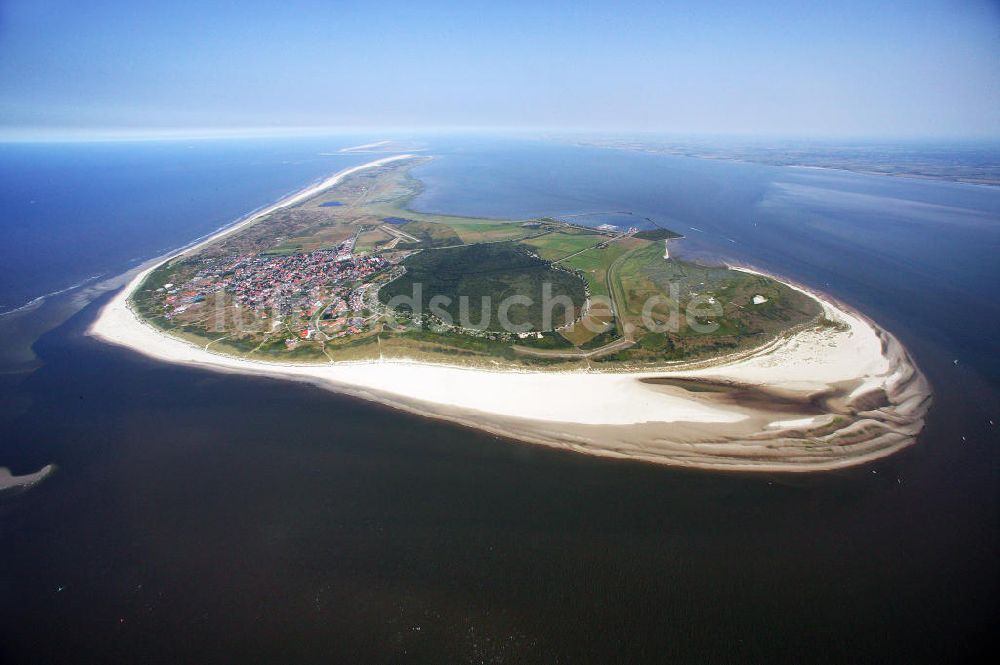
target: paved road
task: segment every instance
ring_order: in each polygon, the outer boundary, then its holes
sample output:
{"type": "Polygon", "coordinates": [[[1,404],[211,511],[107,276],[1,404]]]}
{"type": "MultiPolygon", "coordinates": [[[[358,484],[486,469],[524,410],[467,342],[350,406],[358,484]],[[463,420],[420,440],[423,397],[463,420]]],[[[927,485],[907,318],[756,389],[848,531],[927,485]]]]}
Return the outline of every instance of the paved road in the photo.
{"type": "Polygon", "coordinates": [[[521,346],[515,344],[512,348],[519,354],[543,358],[570,359],[585,359],[599,357],[620,351],[629,348],[634,345],[634,341],[622,337],[601,347],[589,351],[577,350],[569,351],[537,349],[521,346]]]}

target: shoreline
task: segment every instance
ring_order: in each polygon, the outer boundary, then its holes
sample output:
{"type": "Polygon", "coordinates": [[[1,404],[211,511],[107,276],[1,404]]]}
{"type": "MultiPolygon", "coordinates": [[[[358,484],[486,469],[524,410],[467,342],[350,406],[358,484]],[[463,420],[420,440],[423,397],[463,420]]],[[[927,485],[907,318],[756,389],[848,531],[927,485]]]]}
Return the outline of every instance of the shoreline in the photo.
{"type": "MultiPolygon", "coordinates": [[[[261,218],[277,210],[297,203],[312,197],[337,184],[344,178],[359,171],[380,166],[384,164],[416,157],[412,154],[402,154],[375,160],[359,165],[346,168],[303,189],[288,195],[271,204],[250,213],[244,218],[185,246],[174,252],[169,253],[166,258],[152,259],[155,268],[176,257],[198,249],[249,225],[261,218]]],[[[150,270],[143,270],[144,275],[150,270]]]]}
{"type": "Polygon", "coordinates": [[[642,371],[538,370],[482,369],[402,359],[305,364],[275,363],[219,354],[166,334],[134,315],[127,300],[152,270],[172,259],[238,230],[275,210],[313,196],[359,170],[410,157],[402,154],[346,169],[142,270],[101,309],[86,334],[159,360],[219,371],[296,380],[426,417],[441,419],[522,441],[589,454],[713,470],[784,472],[821,471],[857,465],[891,454],[914,443],[930,401],[930,386],[897,339],[862,315],[804,287],[789,285],[817,300],[835,326],[809,328],[785,336],[737,356],[642,371]],[[734,393],[759,395],[750,400],[657,383],[661,379],[715,382],[734,393]],[[777,408],[758,396],[772,395],[777,408]],[[815,403],[823,403],[824,413],[816,415],[815,403]]]}
{"type": "Polygon", "coordinates": [[[0,467],[0,492],[12,490],[26,490],[31,488],[44,480],[56,470],[55,464],[48,464],[37,471],[30,473],[18,476],[13,475],[7,467],[0,467]]]}
{"type": "Polygon", "coordinates": [[[231,222],[174,250],[145,261],[121,274],[109,277],[107,272],[87,277],[77,282],[50,292],[33,297],[19,305],[0,310],[0,319],[39,307],[48,299],[73,291],[99,280],[112,281],[136,271],[142,271],[151,265],[158,266],[165,261],[198,248],[238,229],[278,209],[301,201],[335,185],[341,179],[358,170],[394,161],[417,157],[412,154],[402,154],[347,168],[331,176],[322,179],[304,188],[283,196],[273,203],[265,205],[237,218],[231,222]]]}
{"type": "Polygon", "coordinates": [[[963,185],[974,187],[996,188],[1000,187],[1000,181],[975,181],[962,179],[958,176],[949,176],[912,173],[889,173],[889,172],[800,163],[781,164],[740,157],[706,155],[650,149],[588,143],[578,143],[579,146],[667,156],[704,160],[722,161],[770,167],[822,171],[863,176],[897,178],[924,182],[963,185]]]}

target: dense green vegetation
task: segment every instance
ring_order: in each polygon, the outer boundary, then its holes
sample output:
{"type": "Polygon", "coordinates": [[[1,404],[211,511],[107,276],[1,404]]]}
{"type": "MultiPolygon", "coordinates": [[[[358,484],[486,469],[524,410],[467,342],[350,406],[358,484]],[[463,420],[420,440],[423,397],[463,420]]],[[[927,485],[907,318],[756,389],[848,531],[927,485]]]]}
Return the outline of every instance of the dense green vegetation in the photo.
{"type": "Polygon", "coordinates": [[[530,335],[525,338],[516,340],[519,346],[541,349],[560,350],[573,349],[574,345],[557,332],[553,331],[547,331],[541,334],[540,338],[535,335],[530,335]]]}
{"type": "MultiPolygon", "coordinates": [[[[502,302],[512,296],[528,297],[532,304],[513,304],[508,311],[509,320],[513,325],[529,324],[533,330],[545,330],[543,311],[543,285],[550,284],[552,298],[568,296],[575,310],[581,308],[585,299],[584,284],[574,273],[553,268],[549,263],[531,255],[524,247],[511,243],[490,243],[438,250],[426,250],[405,259],[406,274],[382,288],[378,295],[383,304],[398,296],[409,297],[414,295],[416,285],[420,285],[421,307],[424,313],[431,313],[431,298],[437,296],[448,298],[448,302],[435,301],[458,324],[470,323],[472,327],[479,327],[485,310],[488,315],[488,329],[500,331],[499,309],[502,302]],[[468,297],[467,316],[461,317],[460,306],[462,296],[468,297]],[[484,309],[484,298],[489,299],[484,309]]],[[[556,325],[563,323],[563,308],[556,307],[552,318],[556,325]]],[[[405,311],[408,307],[404,304],[398,308],[405,311]]]]}
{"type": "Polygon", "coordinates": [[[682,237],[681,234],[676,233],[668,229],[659,228],[648,230],[640,231],[633,236],[636,238],[655,241],[682,237]]]}

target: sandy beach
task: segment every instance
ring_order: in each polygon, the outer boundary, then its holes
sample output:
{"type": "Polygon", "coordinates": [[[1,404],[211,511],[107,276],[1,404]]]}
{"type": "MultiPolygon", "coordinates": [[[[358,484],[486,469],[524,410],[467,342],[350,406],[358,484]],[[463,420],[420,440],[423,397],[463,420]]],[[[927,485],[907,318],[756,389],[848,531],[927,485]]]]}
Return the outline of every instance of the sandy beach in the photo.
{"type": "Polygon", "coordinates": [[[28,489],[40,482],[54,472],[56,467],[52,464],[48,464],[35,472],[18,476],[13,475],[7,467],[0,467],[0,491],[19,489],[28,489]]]}
{"type": "MultiPolygon", "coordinates": [[[[883,457],[914,443],[930,401],[930,387],[899,341],[863,316],[823,296],[798,287],[820,302],[831,325],[813,327],[782,337],[758,349],[717,360],[642,372],[546,371],[491,370],[398,360],[299,365],[253,361],[215,353],[165,334],[132,314],[127,299],[161,261],[138,274],[104,307],[88,331],[92,336],[160,360],[214,370],[293,379],[431,417],[441,418],[524,441],[592,454],[699,468],[750,471],[815,471],[846,467],[883,457]],[[718,390],[692,389],[685,381],[714,385],[718,390]]],[[[260,212],[186,251],[192,251],[281,207],[309,198],[356,171],[412,156],[403,154],[347,169],[260,212]]]]}
{"type": "Polygon", "coordinates": [[[339,149],[339,152],[343,153],[358,152],[362,152],[381,147],[390,143],[389,139],[373,142],[339,149]]]}

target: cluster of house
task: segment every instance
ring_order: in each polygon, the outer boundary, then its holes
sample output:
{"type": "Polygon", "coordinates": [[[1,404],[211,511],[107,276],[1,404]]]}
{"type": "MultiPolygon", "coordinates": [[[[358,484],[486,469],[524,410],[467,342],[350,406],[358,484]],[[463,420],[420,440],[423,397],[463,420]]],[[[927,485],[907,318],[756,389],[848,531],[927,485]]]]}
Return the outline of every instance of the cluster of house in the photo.
{"type": "Polygon", "coordinates": [[[364,279],[388,266],[388,262],[383,257],[342,255],[333,250],[319,250],[315,252],[278,257],[256,256],[241,258],[222,275],[225,290],[233,295],[238,302],[258,311],[274,311],[282,316],[309,309],[317,289],[364,279]]]}
{"type": "Polygon", "coordinates": [[[193,277],[182,285],[166,284],[161,290],[165,292],[164,303],[167,318],[171,318],[204,300],[208,294],[223,291],[231,295],[234,301],[266,317],[270,312],[277,318],[295,314],[310,318],[321,308],[333,312],[343,312],[353,309],[361,311],[366,288],[349,288],[391,265],[389,261],[379,256],[353,256],[349,241],[333,249],[281,256],[258,254],[209,259],[193,277]]]}
{"type": "Polygon", "coordinates": [[[169,319],[188,310],[193,306],[205,300],[205,294],[198,284],[190,282],[182,286],[177,286],[169,282],[156,291],[166,294],[164,298],[164,307],[166,311],[166,318],[169,319]]]}
{"type": "MultiPolygon", "coordinates": [[[[617,233],[621,233],[621,227],[611,224],[605,223],[595,226],[597,230],[608,232],[617,233]]],[[[625,231],[625,235],[633,235],[639,231],[638,227],[632,226],[625,231]]]]}

